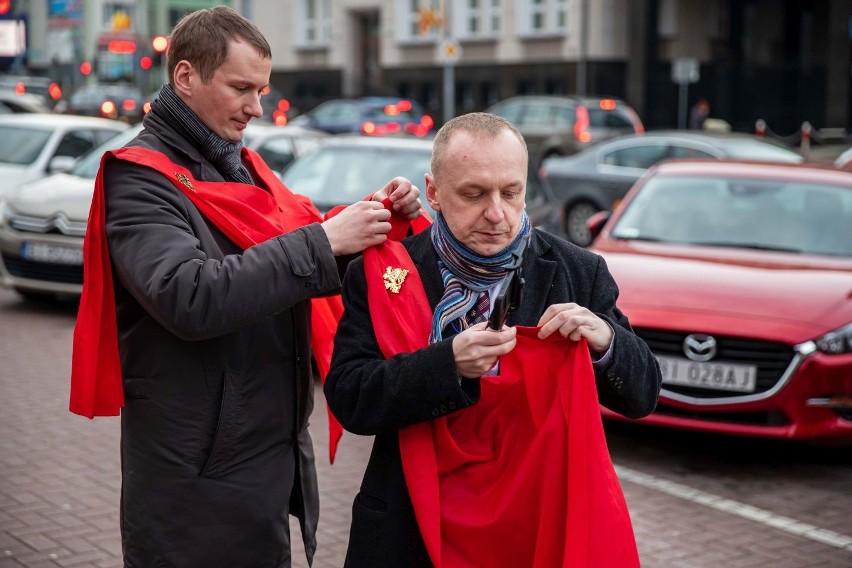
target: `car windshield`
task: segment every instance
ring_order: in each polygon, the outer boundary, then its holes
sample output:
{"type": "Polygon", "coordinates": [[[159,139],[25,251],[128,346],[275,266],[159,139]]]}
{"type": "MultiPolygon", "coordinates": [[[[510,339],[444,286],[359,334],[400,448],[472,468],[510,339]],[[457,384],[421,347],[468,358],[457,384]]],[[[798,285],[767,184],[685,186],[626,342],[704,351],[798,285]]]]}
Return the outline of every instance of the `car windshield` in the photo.
{"type": "Polygon", "coordinates": [[[50,138],[53,131],[48,127],[41,128],[14,126],[0,126],[0,163],[20,165],[31,165],[36,160],[50,138]]]}
{"type": "Polygon", "coordinates": [[[659,175],[649,180],[629,204],[612,231],[613,238],[657,241],[684,244],[773,250],[848,257],[852,256],[852,188],[787,180],[765,180],[744,178],[675,176],[659,175]]]}
{"type": "Polygon", "coordinates": [[[141,128],[130,128],[121,132],[87,153],[81,157],[70,173],[80,177],[94,179],[97,175],[102,156],[106,151],[122,147],[132,140],[139,132],[141,128]]]}
{"type": "Polygon", "coordinates": [[[308,197],[319,206],[347,205],[358,201],[381,188],[394,177],[402,176],[421,186],[424,174],[430,171],[431,152],[428,146],[418,149],[383,146],[343,146],[327,145],[320,147],[296,160],[283,174],[282,179],[291,190],[308,197]]]}

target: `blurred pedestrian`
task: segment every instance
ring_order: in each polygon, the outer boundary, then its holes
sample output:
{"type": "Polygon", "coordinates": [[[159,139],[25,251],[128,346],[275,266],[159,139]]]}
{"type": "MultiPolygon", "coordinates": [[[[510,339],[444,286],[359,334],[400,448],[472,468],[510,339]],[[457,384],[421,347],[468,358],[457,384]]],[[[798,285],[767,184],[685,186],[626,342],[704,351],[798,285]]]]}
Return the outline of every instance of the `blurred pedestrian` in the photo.
{"type": "Polygon", "coordinates": [[[449,120],[436,135],[425,196],[437,215],[431,228],[399,243],[388,242],[368,250],[350,265],[343,286],[344,312],[336,335],[332,367],[324,388],[330,408],[347,430],[375,437],[372,453],[354,506],[346,566],[571,566],[622,567],[639,566],[632,527],[604,441],[598,402],[628,417],[642,417],[654,410],[661,383],[660,369],[647,345],[634,334],[625,315],[616,307],[617,286],[600,256],[531,227],[524,209],[528,154],[521,134],[504,119],[487,113],[472,113],[449,120]],[[523,249],[523,300],[500,330],[485,328],[509,268],[523,249]]]}
{"type": "Polygon", "coordinates": [[[396,177],[369,200],[350,206],[325,222],[310,202],[289,192],[257,154],[241,146],[245,125],[262,114],[260,99],[271,74],[271,49],[259,29],[232,10],[222,6],[196,11],[183,18],[169,35],[168,79],[144,120],[144,129],[127,147],[106,154],[99,171],[85,246],[85,282],[75,334],[71,410],[87,416],[121,414],[122,496],[120,514],[124,564],[129,567],[287,567],[291,565],[289,515],[298,517],[309,562],[314,556],[318,515],[318,490],[308,421],[313,405],[310,338],[311,298],[337,293],[341,281],[336,257],[359,252],[388,238],[390,212],[379,202],[390,196],[395,210],[414,217],[419,209],[418,191],[406,180],[396,177]]]}
{"type": "Polygon", "coordinates": [[[692,107],[690,111],[689,122],[689,129],[696,130],[700,130],[704,128],[704,122],[709,117],[710,107],[708,100],[701,96],[692,107]]]}

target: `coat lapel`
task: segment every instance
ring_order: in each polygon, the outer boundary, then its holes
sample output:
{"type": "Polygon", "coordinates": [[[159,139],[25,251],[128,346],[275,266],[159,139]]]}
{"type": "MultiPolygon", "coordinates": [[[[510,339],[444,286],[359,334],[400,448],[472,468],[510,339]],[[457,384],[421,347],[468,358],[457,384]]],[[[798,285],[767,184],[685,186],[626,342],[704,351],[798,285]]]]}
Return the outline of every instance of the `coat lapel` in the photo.
{"type": "Polygon", "coordinates": [[[404,241],[407,246],[410,255],[416,266],[425,290],[433,313],[436,306],[443,295],[444,288],[438,264],[438,258],[431,241],[431,227],[404,241]]]}
{"type": "Polygon", "coordinates": [[[525,282],[522,299],[518,310],[510,314],[508,320],[508,325],[516,325],[535,326],[546,308],[549,294],[556,270],[557,262],[544,258],[550,247],[545,241],[538,236],[537,230],[533,229],[532,238],[524,260],[523,269],[523,275],[525,282]]]}

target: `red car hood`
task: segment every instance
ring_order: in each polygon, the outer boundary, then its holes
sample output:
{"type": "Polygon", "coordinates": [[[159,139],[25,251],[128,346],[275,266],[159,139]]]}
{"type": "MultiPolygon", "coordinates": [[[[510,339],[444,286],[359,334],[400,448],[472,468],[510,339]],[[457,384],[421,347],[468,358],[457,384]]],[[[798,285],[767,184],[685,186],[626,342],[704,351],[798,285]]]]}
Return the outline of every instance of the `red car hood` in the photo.
{"type": "Polygon", "coordinates": [[[705,328],[736,334],[737,326],[773,328],[769,335],[776,339],[796,343],[812,339],[852,321],[852,259],[796,255],[792,254],[712,247],[693,247],[601,239],[591,248],[605,258],[620,290],[619,305],[637,327],[682,325],[687,321],[690,327],[705,328]]]}

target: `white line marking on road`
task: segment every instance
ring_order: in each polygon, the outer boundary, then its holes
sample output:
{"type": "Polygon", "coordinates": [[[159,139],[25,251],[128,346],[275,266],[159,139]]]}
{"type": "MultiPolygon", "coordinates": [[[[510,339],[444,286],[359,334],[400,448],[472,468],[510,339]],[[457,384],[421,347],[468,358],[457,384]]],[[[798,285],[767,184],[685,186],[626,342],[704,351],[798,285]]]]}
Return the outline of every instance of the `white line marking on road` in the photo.
{"type": "Polygon", "coordinates": [[[676,497],[755,521],[780,530],[838,548],[852,551],[852,537],[773,513],[769,511],[715,495],[710,493],[622,466],[614,465],[619,479],[663,492],[676,497]]]}

